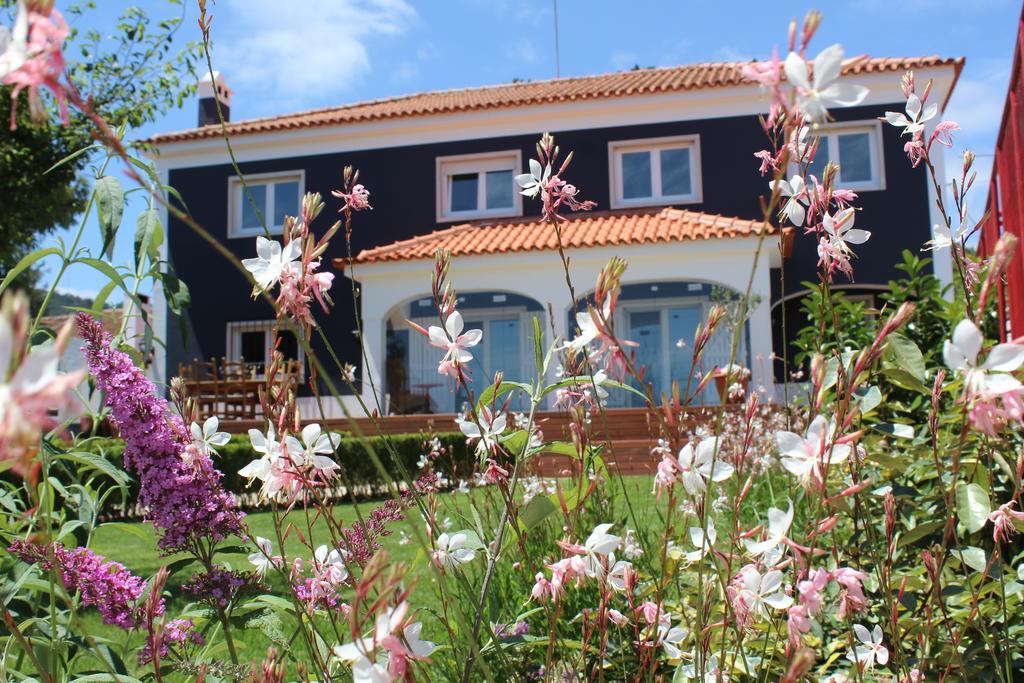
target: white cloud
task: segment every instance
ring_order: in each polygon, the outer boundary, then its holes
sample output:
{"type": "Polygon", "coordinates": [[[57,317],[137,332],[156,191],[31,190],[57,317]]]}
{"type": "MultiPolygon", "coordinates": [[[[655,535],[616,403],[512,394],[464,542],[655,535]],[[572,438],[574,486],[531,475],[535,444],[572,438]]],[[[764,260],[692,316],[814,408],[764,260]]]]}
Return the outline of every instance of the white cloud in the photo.
{"type": "Polygon", "coordinates": [[[216,68],[221,70],[238,97],[256,104],[254,95],[275,110],[294,110],[297,103],[320,101],[328,94],[346,92],[371,71],[369,43],[375,38],[402,35],[416,18],[416,11],[404,0],[305,0],[299,4],[276,0],[222,0],[223,17],[213,25],[213,54],[216,68]]]}
{"type": "Polygon", "coordinates": [[[730,62],[742,62],[751,61],[754,57],[748,52],[740,49],[734,46],[728,45],[723,45],[716,50],[715,54],[717,59],[730,62]]]}
{"type": "Polygon", "coordinates": [[[537,64],[542,60],[533,40],[520,40],[506,49],[506,57],[511,60],[523,64],[537,64]]]}
{"type": "Polygon", "coordinates": [[[618,70],[623,70],[630,69],[638,63],[639,57],[637,53],[620,49],[616,49],[610,55],[609,60],[613,67],[618,70]]]}

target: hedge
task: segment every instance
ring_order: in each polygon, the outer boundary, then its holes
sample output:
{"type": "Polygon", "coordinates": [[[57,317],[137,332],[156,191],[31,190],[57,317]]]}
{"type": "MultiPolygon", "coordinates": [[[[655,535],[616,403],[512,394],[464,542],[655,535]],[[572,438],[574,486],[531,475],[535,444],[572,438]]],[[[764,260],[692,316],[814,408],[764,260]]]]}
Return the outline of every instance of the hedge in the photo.
{"type": "MultiPolygon", "coordinates": [[[[405,466],[406,471],[414,474],[419,471],[418,462],[422,455],[428,451],[427,437],[417,434],[398,434],[393,435],[358,438],[343,435],[334,458],[342,471],[342,477],[337,478],[338,488],[331,491],[332,497],[348,496],[350,492],[340,486],[347,482],[357,496],[377,496],[386,489],[386,481],[380,475],[367,448],[368,444],[396,480],[401,478],[400,470],[395,464],[395,458],[405,466]]],[[[223,473],[222,485],[238,496],[243,506],[247,508],[261,507],[257,495],[258,483],[248,484],[246,479],[238,475],[238,471],[252,460],[259,457],[252,449],[247,435],[235,434],[227,445],[217,448],[218,455],[213,458],[215,467],[223,473]]],[[[434,434],[445,453],[434,462],[433,470],[455,483],[460,479],[469,479],[472,475],[475,457],[463,434],[456,432],[434,434]]],[[[77,444],[75,450],[89,452],[103,456],[118,468],[123,469],[124,442],[117,438],[92,438],[77,444]]],[[[130,504],[112,512],[117,516],[135,516],[136,512],[129,507],[137,498],[137,483],[134,477],[129,485],[127,500],[130,504]]]]}

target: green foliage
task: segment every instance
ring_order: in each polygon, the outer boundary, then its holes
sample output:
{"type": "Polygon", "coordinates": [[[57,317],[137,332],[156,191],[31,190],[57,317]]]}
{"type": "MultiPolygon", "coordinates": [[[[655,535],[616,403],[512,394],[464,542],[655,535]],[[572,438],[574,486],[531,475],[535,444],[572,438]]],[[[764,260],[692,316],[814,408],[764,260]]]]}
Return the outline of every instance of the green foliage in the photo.
{"type": "MultiPolygon", "coordinates": [[[[198,44],[175,39],[183,18],[178,0],[166,0],[164,8],[150,4],[148,11],[137,6],[128,7],[112,27],[79,29],[91,20],[96,9],[95,1],[61,8],[71,30],[66,46],[68,76],[81,92],[90,94],[94,110],[116,129],[123,126],[132,129],[150,123],[172,108],[180,107],[194,91],[194,74],[199,55],[198,44]]],[[[73,111],[67,126],[57,121],[34,122],[31,118],[24,93],[19,100],[16,131],[4,131],[4,141],[0,148],[0,194],[4,199],[4,210],[0,214],[0,273],[9,271],[34,248],[40,238],[61,227],[68,227],[84,209],[90,193],[85,171],[92,160],[91,153],[79,154],[58,167],[57,163],[90,146],[94,123],[83,114],[73,111]]],[[[11,86],[0,87],[0,124],[6,129],[12,105],[11,86]]],[[[0,23],[10,25],[13,14],[13,2],[1,0],[0,23]]],[[[21,288],[32,289],[38,277],[33,270],[26,270],[18,281],[21,288]]]]}
{"type": "MultiPolygon", "coordinates": [[[[334,458],[341,468],[343,482],[362,493],[377,493],[385,484],[368,453],[372,449],[394,476],[398,477],[398,462],[408,471],[417,472],[419,458],[430,449],[426,437],[418,434],[400,434],[359,438],[344,435],[334,458]]],[[[218,455],[214,457],[214,464],[224,474],[222,482],[226,489],[237,494],[251,493],[258,489],[258,482],[251,485],[237,472],[252,460],[261,456],[253,451],[247,435],[237,433],[226,446],[218,448],[218,455]]],[[[453,482],[471,478],[475,462],[475,454],[466,444],[466,437],[458,432],[435,434],[445,454],[434,465],[434,469],[453,482]]],[[[123,467],[124,442],[116,438],[94,438],[78,443],[76,450],[87,453],[101,455],[119,468],[123,467]]],[[[129,500],[135,500],[138,493],[137,484],[133,479],[126,491],[129,500]]]]}

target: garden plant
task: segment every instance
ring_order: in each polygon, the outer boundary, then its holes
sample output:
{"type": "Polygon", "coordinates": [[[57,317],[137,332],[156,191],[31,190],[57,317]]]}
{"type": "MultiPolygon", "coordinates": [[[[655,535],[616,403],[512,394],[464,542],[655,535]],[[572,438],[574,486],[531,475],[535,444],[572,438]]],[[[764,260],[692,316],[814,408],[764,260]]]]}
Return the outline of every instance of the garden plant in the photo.
{"type": "MultiPolygon", "coordinates": [[[[21,0],[13,27],[0,35],[0,79],[36,118],[66,119],[70,110],[92,121],[94,182],[74,243],[56,242],[26,256],[0,281],[0,677],[13,681],[590,681],[832,681],[1019,680],[1024,674],[1024,531],[1023,343],[995,343],[994,292],[1018,245],[1006,235],[984,261],[966,246],[979,227],[966,218],[975,158],[969,151],[949,188],[932,161],[935,145],[950,146],[957,123],[938,120],[929,84],[902,76],[905,111],[886,114],[886,134],[904,138],[907,160],[934,185],[944,222],[921,251],[950,251],[956,283],[944,291],[929,273],[927,254],[892,254],[903,273],[873,312],[833,291],[857,272],[856,247],[871,238],[854,192],[841,187],[834,162],[813,177],[814,127],[829,120],[829,108],[862,102],[865,90],[843,83],[841,46],[811,47],[821,15],[792,22],[780,56],[744,68],[764,92],[764,147],[749,158],[765,179],[760,232],[750,276],[762,250],[782,249],[784,227],[818,243],[818,276],[803,304],[810,324],[791,342],[800,352],[784,374],[797,380],[781,402],[750,384],[737,361],[751,290],[715,309],[686,343],[694,375],[657,396],[636,361],[636,342],[620,337],[614,321],[626,261],[612,258],[595,282],[575,283],[564,249],[565,288],[557,303],[579,309],[571,339],[558,339],[535,318],[532,376],[471,376],[468,367],[483,333],[463,324],[450,255],[439,252],[429,278],[437,324],[411,327],[437,349],[438,372],[471,399],[448,433],[392,437],[379,428],[380,403],[362,405],[371,430],[350,419],[342,435],[323,428],[327,405],[357,390],[358,369],[313,352],[314,338],[332,347],[318,325],[338,296],[358,297],[358,268],[348,247],[350,291],[339,292],[322,259],[335,239],[347,245],[372,197],[354,168],[338,169],[338,190],[328,197],[307,193],[280,239],[256,237],[251,257],[240,262],[200,225],[127,140],[128,130],[104,118],[68,77],[62,47],[68,29],[52,0],[21,0]],[[222,253],[225,276],[244,277],[277,314],[273,338],[289,330],[304,348],[321,414],[300,414],[276,352],[260,395],[266,424],[240,441],[221,431],[217,415],[203,414],[180,380],[154,387],[127,336],[128,320],[142,316],[149,344],[158,343],[140,294],[159,286],[173,312],[186,308],[191,294],[161,258],[161,208],[222,253]],[[111,281],[96,304],[56,331],[43,326],[46,303],[32,316],[18,277],[43,258],[60,264],[50,295],[73,263],[97,268],[111,281]],[[645,401],[656,473],[626,478],[617,469],[602,405],[613,392],[630,392],[645,401]],[[95,220],[109,240],[117,236],[126,191],[140,191],[151,203],[136,225],[132,263],[111,265],[78,245],[95,220]],[[60,373],[57,366],[73,335],[82,339],[90,389],[103,399],[87,430],[54,420],[52,410],[71,402],[86,373],[60,373]],[[715,378],[725,376],[730,397],[696,424],[685,417],[715,378]],[[702,353],[720,325],[732,338],[727,368],[703,368],[702,353]],[[130,309],[117,331],[100,324],[104,302],[116,289],[130,309]],[[569,437],[545,434],[536,414],[552,407],[569,414],[569,437]],[[556,455],[568,464],[556,478],[538,477],[537,462],[556,455]],[[105,423],[117,430],[113,441],[92,431],[105,423]],[[108,172],[115,165],[128,169],[126,182],[108,172]]],[[[544,132],[518,186],[556,237],[573,213],[595,207],[572,182],[572,155],[544,132]]],[[[213,71],[212,19],[199,0],[205,67],[213,71]]]]}

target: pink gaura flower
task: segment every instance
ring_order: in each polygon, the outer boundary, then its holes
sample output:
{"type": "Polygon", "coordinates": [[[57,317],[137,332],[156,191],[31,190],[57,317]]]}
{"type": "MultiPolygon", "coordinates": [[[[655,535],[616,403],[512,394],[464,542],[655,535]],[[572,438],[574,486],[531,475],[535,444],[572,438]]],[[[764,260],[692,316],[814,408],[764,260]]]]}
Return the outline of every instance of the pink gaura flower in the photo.
{"type": "Polygon", "coordinates": [[[331,191],[333,196],[340,198],[344,201],[344,206],[342,210],[359,211],[373,208],[369,202],[369,191],[363,184],[357,184],[352,187],[350,192],[346,193],[340,190],[331,191]]]}
{"type": "Polygon", "coordinates": [[[68,35],[68,27],[60,13],[55,8],[44,12],[37,8],[29,9],[25,0],[18,0],[18,11],[13,29],[0,54],[0,83],[13,86],[10,125],[12,130],[16,128],[17,99],[23,90],[28,90],[29,106],[34,118],[40,118],[45,114],[39,92],[40,88],[48,88],[56,99],[64,124],[68,122],[67,88],[61,81],[65,63],[62,47],[68,35]]]}
{"type": "Polygon", "coordinates": [[[993,524],[993,538],[996,543],[1001,543],[1010,541],[1017,532],[1016,523],[1024,524],[1024,512],[1013,510],[1017,500],[1012,500],[1003,504],[996,510],[991,513],[988,518],[993,524]]]}

